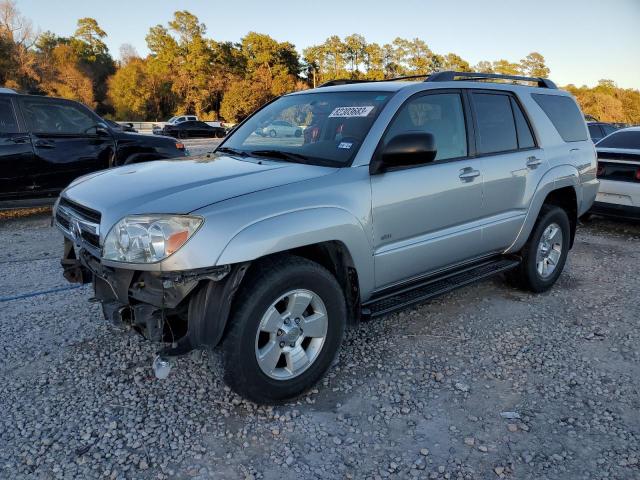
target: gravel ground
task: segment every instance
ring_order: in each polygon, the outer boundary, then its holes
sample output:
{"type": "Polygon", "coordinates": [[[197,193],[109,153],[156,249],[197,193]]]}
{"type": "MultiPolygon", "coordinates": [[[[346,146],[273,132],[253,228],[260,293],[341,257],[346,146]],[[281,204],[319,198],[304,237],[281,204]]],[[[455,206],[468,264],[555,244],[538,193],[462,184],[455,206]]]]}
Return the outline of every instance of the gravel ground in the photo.
{"type": "Polygon", "coordinates": [[[259,478],[414,478],[640,479],[640,277],[636,274],[640,258],[640,226],[596,218],[581,229],[565,270],[553,291],[535,296],[512,289],[499,279],[470,286],[414,309],[363,324],[348,333],[338,361],[318,387],[298,401],[269,409],[245,401],[227,390],[205,356],[181,358],[167,381],[154,380],[150,366],[155,348],[134,335],[104,324],[87,286],[10,300],[20,294],[66,287],[58,265],[62,237],[49,226],[49,218],[42,216],[0,221],[0,243],[11,246],[0,254],[0,473],[0,478],[119,478],[152,479],[259,478]]]}

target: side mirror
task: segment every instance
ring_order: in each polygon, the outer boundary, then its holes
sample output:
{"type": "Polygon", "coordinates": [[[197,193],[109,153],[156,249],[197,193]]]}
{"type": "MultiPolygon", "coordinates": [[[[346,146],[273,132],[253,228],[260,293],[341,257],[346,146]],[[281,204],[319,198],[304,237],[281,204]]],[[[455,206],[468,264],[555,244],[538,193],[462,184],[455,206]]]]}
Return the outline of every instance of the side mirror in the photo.
{"type": "Polygon", "coordinates": [[[107,136],[109,135],[109,131],[107,127],[104,125],[96,125],[95,130],[96,135],[101,136],[107,136]]]}
{"type": "Polygon", "coordinates": [[[399,168],[420,165],[429,163],[434,161],[437,151],[433,134],[429,133],[419,133],[410,133],[400,134],[394,137],[385,145],[380,153],[370,164],[370,174],[376,174],[399,168]]]}

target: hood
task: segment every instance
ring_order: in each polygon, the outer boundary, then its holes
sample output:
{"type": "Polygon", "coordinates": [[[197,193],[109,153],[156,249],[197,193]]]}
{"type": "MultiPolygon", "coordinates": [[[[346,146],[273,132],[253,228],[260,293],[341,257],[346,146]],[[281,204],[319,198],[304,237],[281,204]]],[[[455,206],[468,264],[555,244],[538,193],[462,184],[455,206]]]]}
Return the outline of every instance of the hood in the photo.
{"type": "Polygon", "coordinates": [[[258,191],[314,178],[335,172],[336,168],[252,159],[238,159],[228,156],[211,155],[211,157],[191,157],[187,159],[161,160],[130,165],[90,174],[75,181],[62,194],[73,201],[96,210],[111,217],[121,217],[128,214],[172,213],[185,214],[214,203],[258,191]]]}

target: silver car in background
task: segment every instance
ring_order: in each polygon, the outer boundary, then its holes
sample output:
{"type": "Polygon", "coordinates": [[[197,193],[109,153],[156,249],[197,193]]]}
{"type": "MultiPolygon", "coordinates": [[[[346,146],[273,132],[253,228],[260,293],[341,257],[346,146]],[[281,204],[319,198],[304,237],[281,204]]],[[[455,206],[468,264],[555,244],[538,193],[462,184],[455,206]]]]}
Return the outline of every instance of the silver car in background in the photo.
{"type": "Polygon", "coordinates": [[[126,323],[152,341],[165,343],[153,364],[158,377],[166,376],[172,358],[200,347],[222,356],[225,381],[232,389],[251,400],[267,403],[283,401],[303,393],[324,375],[338,352],[346,327],[365,317],[378,317],[503,271],[516,285],[537,293],[549,289],[559,277],[573,242],[578,218],[592,206],[598,187],[595,150],[576,100],[546,79],[441,71],[424,81],[332,82],[315,89],[286,95],[266,105],[237,127],[211,156],[134,165],[96,173],[74,181],[62,194],[54,210],[55,222],[65,235],[64,274],[71,281],[92,283],[107,319],[126,323]],[[296,122],[302,130],[297,137],[263,136],[260,129],[279,121],[296,122]]]}

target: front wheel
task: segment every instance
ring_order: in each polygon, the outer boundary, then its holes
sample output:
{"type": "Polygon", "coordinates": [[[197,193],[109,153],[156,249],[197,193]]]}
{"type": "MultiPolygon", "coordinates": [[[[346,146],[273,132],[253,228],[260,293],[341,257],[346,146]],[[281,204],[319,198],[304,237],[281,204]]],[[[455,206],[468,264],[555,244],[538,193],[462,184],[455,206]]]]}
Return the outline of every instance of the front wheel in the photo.
{"type": "Polygon", "coordinates": [[[551,288],[560,275],[564,267],[569,249],[571,230],[568,216],[565,210],[555,206],[544,205],[528,241],[522,249],[522,262],[518,268],[510,272],[509,277],[511,282],[524,289],[536,292],[542,292],[551,288]]]}
{"type": "Polygon", "coordinates": [[[277,403],[296,397],[317,383],[328,369],[337,353],[343,338],[346,322],[346,308],[344,295],[335,277],[322,266],[301,257],[289,256],[280,258],[278,262],[270,260],[261,263],[246,280],[234,303],[234,312],[229,320],[230,326],[222,345],[225,382],[237,393],[257,403],[277,403]]]}

